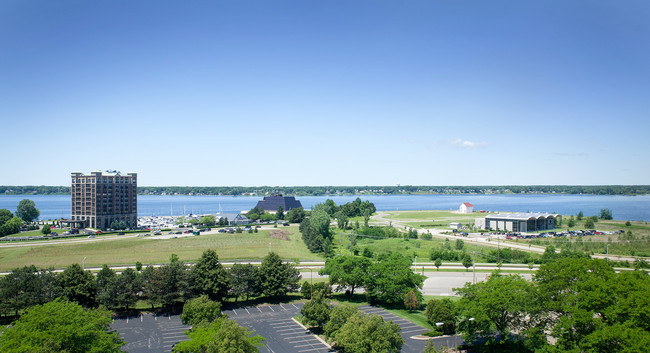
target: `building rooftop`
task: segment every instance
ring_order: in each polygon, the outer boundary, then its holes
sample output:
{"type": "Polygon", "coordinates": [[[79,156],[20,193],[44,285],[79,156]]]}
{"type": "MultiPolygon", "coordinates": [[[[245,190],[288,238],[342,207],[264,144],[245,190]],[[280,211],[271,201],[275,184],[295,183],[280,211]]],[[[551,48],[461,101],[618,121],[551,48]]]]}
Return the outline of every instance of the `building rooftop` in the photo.
{"type": "Polygon", "coordinates": [[[510,214],[501,214],[489,215],[484,218],[510,220],[517,220],[526,221],[531,219],[548,218],[550,217],[555,218],[560,216],[556,214],[540,213],[514,213],[510,214]]]}

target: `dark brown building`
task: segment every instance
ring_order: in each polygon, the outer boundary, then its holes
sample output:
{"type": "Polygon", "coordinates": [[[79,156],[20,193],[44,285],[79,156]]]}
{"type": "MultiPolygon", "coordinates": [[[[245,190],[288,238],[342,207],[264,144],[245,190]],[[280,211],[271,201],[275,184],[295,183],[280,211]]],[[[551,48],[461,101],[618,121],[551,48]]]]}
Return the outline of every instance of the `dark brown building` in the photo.
{"type": "Polygon", "coordinates": [[[89,174],[75,172],[71,174],[72,181],[71,186],[71,221],[84,221],[84,226],[104,230],[111,227],[111,223],[116,220],[123,221],[129,229],[137,227],[137,173],[129,173],[124,175],[116,171],[94,171],[89,174]]]}

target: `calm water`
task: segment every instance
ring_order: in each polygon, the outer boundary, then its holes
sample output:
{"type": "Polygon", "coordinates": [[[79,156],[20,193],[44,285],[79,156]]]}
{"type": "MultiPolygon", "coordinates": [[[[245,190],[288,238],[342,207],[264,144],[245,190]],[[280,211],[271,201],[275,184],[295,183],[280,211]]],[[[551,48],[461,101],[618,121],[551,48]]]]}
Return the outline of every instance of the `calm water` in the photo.
{"type": "MultiPolygon", "coordinates": [[[[471,202],[476,210],[525,212],[553,212],[566,215],[582,211],[586,216],[595,215],[603,208],[610,208],[615,219],[650,221],[650,195],[636,196],[567,195],[566,195],[423,195],[361,196],[361,200],[368,200],[374,203],[378,210],[386,211],[399,210],[429,210],[433,209],[444,210],[457,209],[462,202],[471,202]]],[[[146,216],[217,213],[221,207],[222,213],[236,213],[253,208],[262,197],[234,196],[138,196],[138,216],[146,216]]],[[[70,195],[0,195],[0,209],[5,208],[14,212],[19,201],[25,198],[33,200],[41,213],[41,219],[70,218],[70,195]]],[[[303,196],[297,198],[305,208],[310,208],[316,204],[324,202],[328,198],[333,199],[338,205],[355,200],[356,196],[303,196]]]]}

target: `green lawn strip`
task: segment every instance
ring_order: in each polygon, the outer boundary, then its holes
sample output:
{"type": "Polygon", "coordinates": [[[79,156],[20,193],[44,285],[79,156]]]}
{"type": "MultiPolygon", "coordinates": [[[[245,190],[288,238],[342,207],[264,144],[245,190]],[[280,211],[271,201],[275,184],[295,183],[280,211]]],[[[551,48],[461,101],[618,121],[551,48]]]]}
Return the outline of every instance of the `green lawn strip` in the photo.
{"type": "Polygon", "coordinates": [[[214,249],[221,260],[248,259],[261,259],[268,254],[269,246],[283,258],[303,260],[323,260],[320,256],[309,252],[301,238],[296,226],[280,228],[291,232],[287,235],[288,241],[269,237],[269,230],[263,230],[258,233],[222,234],[203,234],[198,236],[180,237],[176,239],[153,239],[149,237],[139,237],[108,239],[84,242],[72,242],[57,244],[0,248],[0,270],[7,270],[33,264],[37,267],[47,267],[64,268],[73,263],[81,263],[86,256],[85,266],[90,267],[98,267],[104,264],[114,265],[132,265],[139,260],[143,265],[167,263],[172,253],[177,254],[182,261],[191,262],[196,261],[206,249],[214,249]]]}
{"type": "MultiPolygon", "coordinates": [[[[427,322],[427,320],[424,309],[411,311],[404,309],[393,309],[385,308],[383,309],[394,314],[417,325],[419,325],[425,328],[430,331],[435,329],[432,325],[427,322]]],[[[424,329],[422,333],[427,332],[424,329]]],[[[415,335],[416,333],[412,334],[415,335]]]]}

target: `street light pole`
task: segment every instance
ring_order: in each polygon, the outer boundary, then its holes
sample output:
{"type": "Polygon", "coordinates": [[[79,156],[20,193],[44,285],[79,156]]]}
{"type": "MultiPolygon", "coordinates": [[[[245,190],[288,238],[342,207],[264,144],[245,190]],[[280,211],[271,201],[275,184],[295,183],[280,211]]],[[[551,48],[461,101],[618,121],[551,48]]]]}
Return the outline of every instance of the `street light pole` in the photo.
{"type": "Polygon", "coordinates": [[[82,270],[85,270],[85,261],[86,257],[84,257],[82,261],[82,270]]]}

